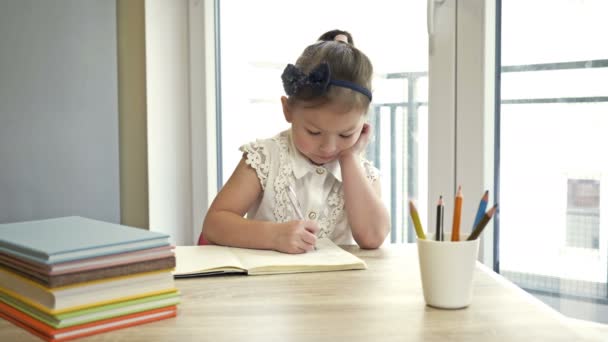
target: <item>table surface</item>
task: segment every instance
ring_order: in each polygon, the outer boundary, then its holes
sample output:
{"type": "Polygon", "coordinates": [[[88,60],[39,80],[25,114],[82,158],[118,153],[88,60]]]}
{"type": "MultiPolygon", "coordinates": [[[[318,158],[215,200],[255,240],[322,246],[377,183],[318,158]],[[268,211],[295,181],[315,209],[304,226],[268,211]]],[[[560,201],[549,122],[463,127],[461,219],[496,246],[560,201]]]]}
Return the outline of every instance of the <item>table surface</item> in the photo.
{"type": "MultiPolygon", "coordinates": [[[[416,248],[414,244],[385,246],[377,250],[362,250],[354,246],[342,247],[365,260],[368,266],[366,270],[253,276],[238,275],[218,276],[175,280],[182,294],[182,302],[178,307],[178,317],[88,337],[81,341],[275,341],[523,341],[591,341],[582,330],[573,328],[564,317],[481,264],[477,265],[474,277],[473,302],[468,308],[456,310],[439,310],[425,305],[422,293],[416,248]]],[[[39,341],[39,339],[5,321],[0,319],[0,341],[39,341]]]]}

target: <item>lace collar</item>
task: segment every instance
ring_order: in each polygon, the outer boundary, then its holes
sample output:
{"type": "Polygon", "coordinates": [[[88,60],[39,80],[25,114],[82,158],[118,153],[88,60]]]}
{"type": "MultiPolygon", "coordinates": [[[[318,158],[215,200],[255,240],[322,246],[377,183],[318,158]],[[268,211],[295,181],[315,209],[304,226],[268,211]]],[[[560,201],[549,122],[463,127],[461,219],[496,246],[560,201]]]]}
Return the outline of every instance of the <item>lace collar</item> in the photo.
{"type": "Polygon", "coordinates": [[[296,179],[299,179],[304,176],[311,172],[315,172],[320,167],[326,169],[337,181],[342,182],[341,169],[338,160],[335,160],[329,163],[320,166],[312,163],[303,155],[298,151],[293,142],[291,129],[289,129],[286,134],[288,138],[289,150],[290,156],[293,163],[292,167],[293,169],[293,173],[296,179]]]}

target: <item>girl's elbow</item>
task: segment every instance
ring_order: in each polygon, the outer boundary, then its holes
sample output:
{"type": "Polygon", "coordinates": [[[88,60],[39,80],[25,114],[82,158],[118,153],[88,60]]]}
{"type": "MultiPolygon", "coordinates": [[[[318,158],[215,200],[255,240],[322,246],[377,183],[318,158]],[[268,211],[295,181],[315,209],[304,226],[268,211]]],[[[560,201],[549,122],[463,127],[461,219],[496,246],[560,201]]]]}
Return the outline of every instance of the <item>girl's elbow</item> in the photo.
{"type": "Polygon", "coordinates": [[[212,239],[209,235],[209,229],[205,227],[207,226],[203,225],[201,233],[199,239],[199,244],[206,244],[211,243],[212,239]]]}
{"type": "Polygon", "coordinates": [[[214,230],[214,225],[212,224],[213,218],[213,214],[210,212],[208,212],[203,222],[201,234],[204,240],[211,243],[214,239],[213,240],[214,230]]]}
{"type": "Polygon", "coordinates": [[[379,242],[371,242],[365,241],[367,242],[363,242],[359,243],[359,247],[363,249],[378,249],[382,244],[382,242],[378,243],[379,242]]]}
{"type": "Polygon", "coordinates": [[[388,234],[388,231],[384,229],[375,232],[359,239],[356,239],[359,246],[363,249],[376,249],[382,246],[388,234]]]}

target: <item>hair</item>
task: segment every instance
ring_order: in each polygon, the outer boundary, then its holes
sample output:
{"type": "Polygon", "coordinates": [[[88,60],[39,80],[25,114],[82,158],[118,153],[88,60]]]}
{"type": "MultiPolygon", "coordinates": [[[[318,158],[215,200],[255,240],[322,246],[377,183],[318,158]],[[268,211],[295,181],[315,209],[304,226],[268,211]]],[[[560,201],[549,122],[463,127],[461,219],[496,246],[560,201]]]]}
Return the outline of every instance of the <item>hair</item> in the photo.
{"type": "MultiPolygon", "coordinates": [[[[354,46],[352,36],[349,32],[340,30],[331,30],[321,35],[316,43],[308,46],[297,60],[295,66],[307,74],[324,62],[329,65],[332,79],[351,82],[370,90],[373,71],[373,67],[368,57],[361,51],[354,46]],[[347,42],[335,39],[339,35],[347,36],[347,42]]],[[[295,94],[288,97],[289,104],[299,103],[307,107],[316,107],[331,103],[341,104],[346,111],[356,108],[362,108],[366,113],[370,103],[370,99],[362,93],[348,88],[337,86],[330,86],[326,93],[312,98],[307,94],[295,94]]]]}

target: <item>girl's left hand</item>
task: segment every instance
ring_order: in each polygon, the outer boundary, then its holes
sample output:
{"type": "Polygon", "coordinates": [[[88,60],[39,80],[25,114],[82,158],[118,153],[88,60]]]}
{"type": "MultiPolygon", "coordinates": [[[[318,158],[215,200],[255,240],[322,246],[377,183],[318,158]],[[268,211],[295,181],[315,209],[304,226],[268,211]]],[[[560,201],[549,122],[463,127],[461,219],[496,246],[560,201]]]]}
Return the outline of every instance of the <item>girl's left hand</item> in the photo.
{"type": "Polygon", "coordinates": [[[362,128],[361,133],[356,143],[350,148],[345,150],[340,153],[340,158],[348,155],[352,155],[356,156],[363,152],[367,146],[371,136],[371,125],[365,122],[362,128]]]}

